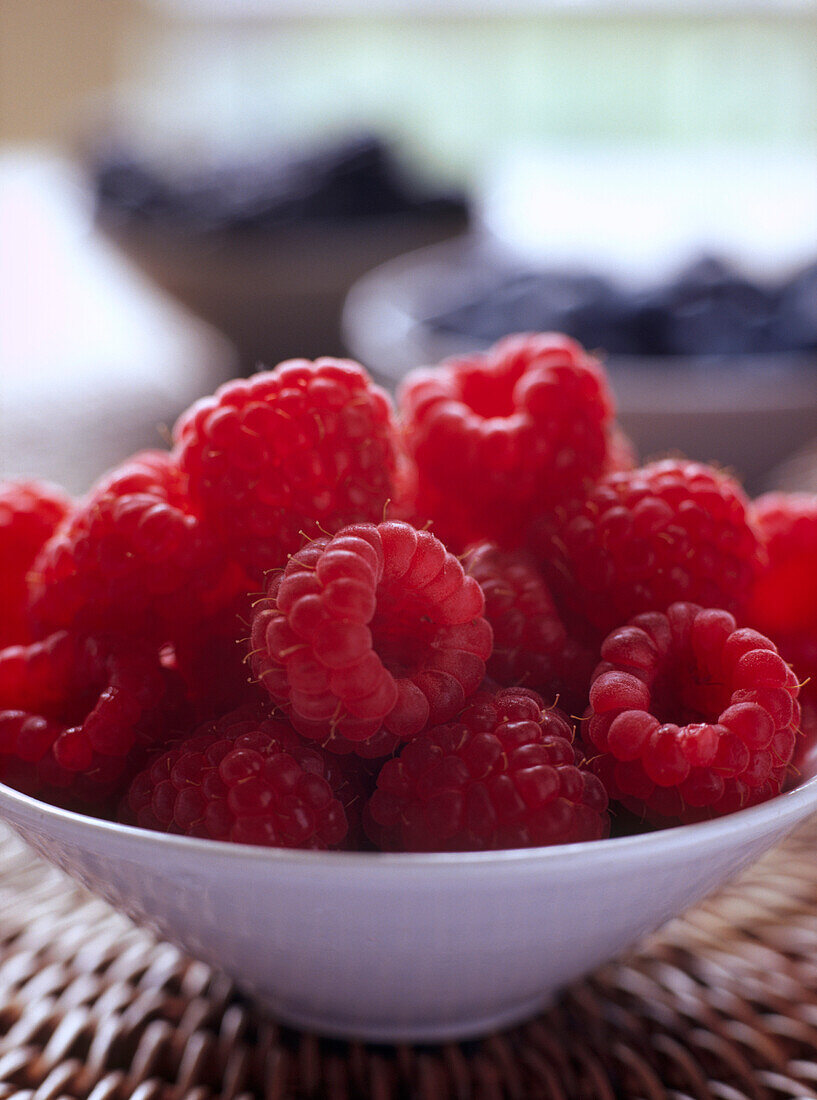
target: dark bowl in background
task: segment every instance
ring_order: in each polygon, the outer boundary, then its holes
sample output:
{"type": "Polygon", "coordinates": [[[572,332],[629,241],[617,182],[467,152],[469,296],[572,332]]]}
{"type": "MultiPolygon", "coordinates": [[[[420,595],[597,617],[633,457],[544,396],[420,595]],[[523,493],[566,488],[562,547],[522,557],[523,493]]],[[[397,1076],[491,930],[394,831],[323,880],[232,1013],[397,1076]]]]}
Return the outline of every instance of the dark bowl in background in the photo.
{"type": "Polygon", "coordinates": [[[229,338],[238,351],[243,371],[250,372],[259,364],[273,365],[286,358],[341,354],[345,351],[339,323],[344,301],[351,286],[369,270],[409,250],[441,242],[466,230],[467,217],[460,215],[399,214],[368,219],[360,223],[287,226],[257,237],[220,238],[180,236],[154,227],[126,227],[100,223],[109,238],[156,284],[229,338]]]}
{"type": "MultiPolygon", "coordinates": [[[[732,468],[754,491],[768,471],[817,434],[817,355],[809,352],[782,352],[738,355],[657,357],[616,353],[604,355],[618,405],[620,420],[643,458],[682,451],[687,456],[732,468]]],[[[449,285],[468,264],[483,262],[484,243],[470,238],[435,246],[395,259],[368,273],[350,291],[343,314],[344,337],[351,354],[363,362],[386,387],[395,390],[404,374],[414,367],[437,363],[448,356],[485,349],[491,342],[444,331],[427,321],[428,287],[449,285]]]]}
{"type": "Polygon", "coordinates": [[[129,143],[111,137],[86,157],[95,192],[98,225],[154,282],[227,335],[237,348],[244,372],[291,357],[341,354],[340,314],[349,287],[369,270],[398,255],[451,238],[467,230],[469,217],[467,200],[416,177],[381,137],[364,133],[327,136],[296,145],[280,145],[245,158],[210,155],[210,160],[156,161],[129,143]]]}

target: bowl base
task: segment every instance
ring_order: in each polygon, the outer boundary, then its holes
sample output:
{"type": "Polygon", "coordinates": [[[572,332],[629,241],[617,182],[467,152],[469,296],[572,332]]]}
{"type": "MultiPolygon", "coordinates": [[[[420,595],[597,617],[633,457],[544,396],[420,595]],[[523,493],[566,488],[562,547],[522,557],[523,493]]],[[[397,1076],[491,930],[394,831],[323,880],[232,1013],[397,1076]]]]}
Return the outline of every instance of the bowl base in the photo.
{"type": "Polygon", "coordinates": [[[533,1018],[551,1005],[554,998],[553,991],[496,1011],[436,1021],[432,1020],[405,1023],[374,1018],[340,1024],[336,1016],[323,1016],[317,1013],[291,1011],[274,999],[256,994],[252,997],[255,1004],[282,1024],[301,1031],[311,1032],[327,1038],[381,1044],[413,1044],[438,1043],[478,1039],[533,1018]]]}

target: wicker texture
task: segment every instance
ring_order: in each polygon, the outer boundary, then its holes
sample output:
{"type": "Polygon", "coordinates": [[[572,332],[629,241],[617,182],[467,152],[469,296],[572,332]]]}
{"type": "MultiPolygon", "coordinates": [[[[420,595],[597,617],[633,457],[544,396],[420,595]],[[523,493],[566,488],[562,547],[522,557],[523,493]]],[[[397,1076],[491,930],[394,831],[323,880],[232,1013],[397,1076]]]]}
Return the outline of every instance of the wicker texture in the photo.
{"type": "Polygon", "coordinates": [[[172,1100],[326,1098],[493,1100],[497,1098],[560,1100],[775,1100],[817,1096],[817,853],[817,825],[810,825],[758,864],[738,882],[664,929],[635,953],[570,990],[554,1009],[527,1025],[477,1043],[424,1048],[388,1048],[325,1042],[281,1028],[257,1015],[222,977],[132,924],[49,868],[4,829],[0,835],[0,1100],[172,1100]]]}

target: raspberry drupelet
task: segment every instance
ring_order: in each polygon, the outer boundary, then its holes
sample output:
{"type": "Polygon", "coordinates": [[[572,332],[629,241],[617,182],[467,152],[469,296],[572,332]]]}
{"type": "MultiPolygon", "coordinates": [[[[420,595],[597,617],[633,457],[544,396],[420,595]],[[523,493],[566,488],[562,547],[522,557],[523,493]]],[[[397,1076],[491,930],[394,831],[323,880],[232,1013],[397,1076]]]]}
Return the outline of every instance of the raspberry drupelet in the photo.
{"type": "Polygon", "coordinates": [[[235,590],[248,583],[236,568],[228,568],[217,545],[191,507],[186,490],[186,479],[168,453],[158,451],[137,453],[99,481],[43,547],[30,573],[32,612],[41,629],[77,628],[93,633],[102,631],[123,635],[139,635],[159,643],[167,642],[227,602],[235,590]]]}
{"type": "Polygon", "coordinates": [[[54,485],[34,480],[0,482],[0,618],[0,647],[15,644],[23,644],[33,640],[28,608],[27,576],[39,551],[71,509],[71,501],[63,491],[54,485]]]}
{"type": "Polygon", "coordinates": [[[438,850],[477,850],[548,845],[599,839],[608,834],[607,797],[600,781],[577,763],[572,744],[573,730],[565,715],[555,708],[546,709],[542,698],[529,690],[514,688],[491,694],[480,692],[455,722],[429,729],[402,748],[399,756],[384,763],[363,820],[374,841],[385,850],[433,851],[438,850]]]}
{"type": "Polygon", "coordinates": [[[503,551],[491,542],[483,542],[469,549],[463,560],[466,571],[478,581],[485,597],[485,616],[492,627],[494,644],[493,651],[487,666],[488,675],[501,686],[526,686],[549,698],[559,697],[560,704],[580,714],[586,704],[590,678],[596,663],[591,651],[568,635],[546,583],[531,557],[523,551],[503,551]]]}
{"type": "Polygon", "coordinates": [[[605,477],[591,489],[585,500],[569,506],[537,525],[533,543],[547,580],[562,610],[577,616],[602,636],[637,613],[654,610],[665,611],[674,601],[687,600],[740,613],[747,601],[762,555],[761,543],[748,518],[748,502],[736,480],[705,464],[673,458],[605,477]]]}
{"type": "Polygon", "coordinates": [[[652,822],[691,821],[718,816],[767,800],[781,791],[795,748],[800,719],[797,679],[769,639],[749,628],[739,629],[733,616],[721,609],[705,609],[690,603],[675,603],[664,613],[642,613],[606,637],[590,694],[590,709],[585,724],[585,739],[598,754],[591,764],[613,798],[652,822]]]}
{"type": "Polygon", "coordinates": [[[258,708],[244,707],[200,728],[194,735],[162,754],[133,780],[120,817],[146,828],[206,838],[277,847],[324,849],[339,847],[347,836],[349,825],[343,799],[360,814],[361,792],[350,785],[346,773],[339,771],[340,762],[327,760],[318,746],[305,744],[287,721],[271,717],[258,708]]]}
{"type": "Polygon", "coordinates": [[[558,334],[530,334],[505,338],[485,354],[448,360],[438,367],[411,372],[401,388],[399,401],[408,448],[418,464],[416,513],[433,521],[435,533],[452,549],[463,550],[469,543],[489,538],[510,549],[522,545],[531,516],[579,495],[602,473],[608,460],[608,432],[612,425],[613,403],[602,367],[574,341],[558,334]]]}
{"type": "Polygon", "coordinates": [[[283,572],[271,576],[265,597],[255,607],[251,635],[251,665],[274,701],[285,708],[299,732],[332,746],[341,737],[340,752],[374,737],[384,741],[389,752],[397,742],[456,715],[483,680],[492,643],[491,628],[483,617],[484,599],[478,583],[464,573],[461,563],[431,534],[396,520],[375,525],[359,524],[346,527],[335,536],[314,540],[291,558],[283,572]]]}
{"type": "Polygon", "coordinates": [[[817,703],[817,495],[804,493],[768,493],[754,502],[750,514],[766,549],[767,559],[755,582],[747,618],[757,629],[773,637],[781,653],[792,665],[803,683],[802,693],[817,703]]]}
{"type": "Polygon", "coordinates": [[[189,477],[192,497],[213,530],[221,533],[229,552],[239,557],[259,584],[267,570],[284,566],[288,556],[298,550],[305,538],[333,532],[352,522],[381,520],[386,503],[404,490],[396,484],[399,462],[398,437],[388,396],[372,383],[361,366],[350,361],[325,358],[316,361],[292,360],[244,380],[233,381],[191,407],[177,423],[173,434],[180,467],[189,477]]]}
{"type": "Polygon", "coordinates": [[[0,777],[10,786],[70,807],[105,813],[131,768],[139,765],[139,756],[169,734],[179,701],[172,676],[160,666],[156,652],[132,640],[90,638],[62,630],[41,641],[0,650],[0,777]]]}

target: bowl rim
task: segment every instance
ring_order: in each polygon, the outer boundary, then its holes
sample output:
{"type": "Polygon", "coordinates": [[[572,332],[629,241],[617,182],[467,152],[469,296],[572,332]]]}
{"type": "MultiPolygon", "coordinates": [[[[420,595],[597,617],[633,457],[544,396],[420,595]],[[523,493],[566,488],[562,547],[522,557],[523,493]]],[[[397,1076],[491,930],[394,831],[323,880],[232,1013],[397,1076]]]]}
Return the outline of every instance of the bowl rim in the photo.
{"type": "Polygon", "coordinates": [[[462,852],[397,853],[276,848],[165,833],[119,823],[54,806],[0,783],[0,819],[11,825],[4,812],[8,803],[27,813],[32,811],[41,818],[99,834],[122,838],[196,855],[228,856],[285,865],[303,863],[311,868],[324,866],[344,869],[380,867],[433,868],[451,871],[451,867],[462,867],[528,863],[555,865],[581,858],[582,864],[657,848],[663,850],[686,847],[695,841],[715,840],[741,827],[761,823],[768,817],[770,824],[782,816],[795,823],[808,807],[817,814],[817,777],[816,773],[792,789],[762,803],[707,821],[669,827],[625,836],[551,846],[462,852]]]}

